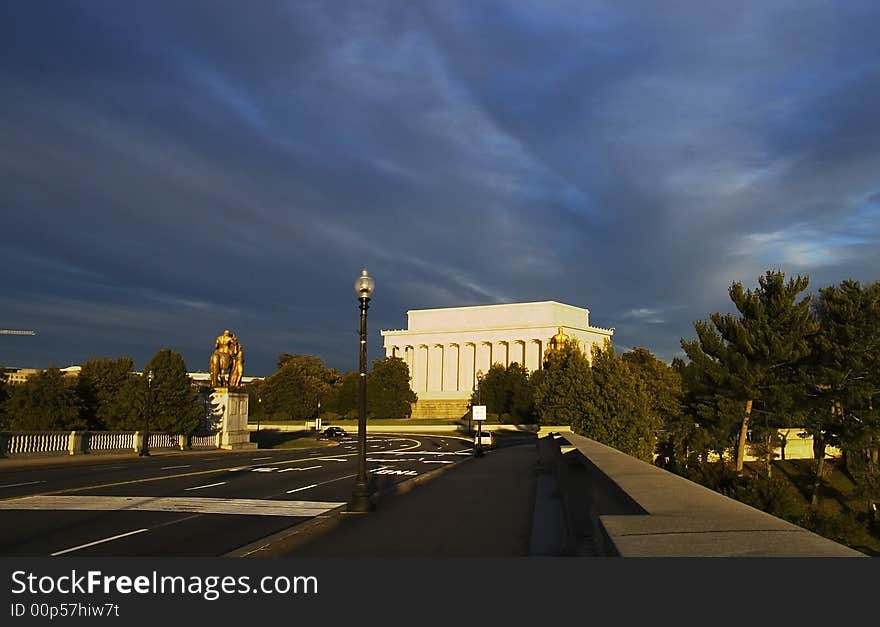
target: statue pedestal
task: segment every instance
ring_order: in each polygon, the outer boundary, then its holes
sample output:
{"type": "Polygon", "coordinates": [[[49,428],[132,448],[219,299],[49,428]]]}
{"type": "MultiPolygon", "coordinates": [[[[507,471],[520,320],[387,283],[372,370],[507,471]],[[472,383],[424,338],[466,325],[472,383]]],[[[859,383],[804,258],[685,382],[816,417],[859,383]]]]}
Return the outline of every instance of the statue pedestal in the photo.
{"type": "Polygon", "coordinates": [[[213,413],[220,421],[220,448],[230,450],[238,450],[257,449],[257,444],[249,441],[248,418],[248,395],[242,392],[232,391],[227,388],[215,388],[210,395],[210,401],[213,413]]]}

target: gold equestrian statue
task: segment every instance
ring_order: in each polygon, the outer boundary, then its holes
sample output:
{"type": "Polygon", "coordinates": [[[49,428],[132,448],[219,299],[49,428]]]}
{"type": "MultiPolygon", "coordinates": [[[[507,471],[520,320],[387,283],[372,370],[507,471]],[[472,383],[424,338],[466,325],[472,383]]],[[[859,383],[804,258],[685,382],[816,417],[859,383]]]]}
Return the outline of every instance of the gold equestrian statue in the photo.
{"type": "Polygon", "coordinates": [[[243,349],[238,339],[227,329],[215,339],[215,349],[210,358],[211,387],[236,387],[240,385],[243,372],[243,349]]]}

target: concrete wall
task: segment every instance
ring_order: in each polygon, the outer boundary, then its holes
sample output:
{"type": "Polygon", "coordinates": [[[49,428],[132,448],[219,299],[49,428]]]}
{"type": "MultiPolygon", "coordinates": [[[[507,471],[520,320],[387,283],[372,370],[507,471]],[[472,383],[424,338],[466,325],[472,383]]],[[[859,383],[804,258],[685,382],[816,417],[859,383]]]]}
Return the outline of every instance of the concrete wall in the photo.
{"type": "Polygon", "coordinates": [[[564,458],[585,470],[580,476],[578,489],[588,491],[588,519],[593,525],[593,537],[601,545],[601,554],[629,557],[695,557],[800,556],[829,557],[864,556],[863,554],[706,488],[674,474],[572,432],[563,432],[555,437],[564,458]]]}

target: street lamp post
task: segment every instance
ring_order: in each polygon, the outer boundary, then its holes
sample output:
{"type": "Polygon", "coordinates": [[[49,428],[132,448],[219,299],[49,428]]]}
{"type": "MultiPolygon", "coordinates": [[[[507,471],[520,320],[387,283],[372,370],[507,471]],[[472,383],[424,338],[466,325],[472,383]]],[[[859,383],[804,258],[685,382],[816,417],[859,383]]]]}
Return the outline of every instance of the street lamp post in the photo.
{"type": "Polygon", "coordinates": [[[152,408],[152,393],[151,388],[154,375],[152,370],[149,370],[146,375],[148,387],[147,394],[147,400],[145,406],[145,429],[143,437],[142,446],[138,456],[150,456],[149,448],[150,426],[150,416],[152,408]]]}
{"type": "MultiPolygon", "coordinates": [[[[477,458],[483,455],[481,435],[481,429],[482,419],[477,421],[477,441],[474,453],[477,458]]],[[[481,406],[482,405],[481,398],[481,386],[483,378],[481,370],[477,375],[478,386],[477,391],[478,400],[477,404],[481,406]]]]}
{"type": "Polygon", "coordinates": [[[349,511],[358,512],[364,512],[369,511],[370,505],[367,481],[366,458],[366,373],[367,351],[367,311],[370,299],[374,289],[374,281],[364,268],[355,283],[355,289],[360,305],[359,380],[358,455],[358,465],[357,476],[349,511]]]}
{"type": "Polygon", "coordinates": [[[262,398],[258,394],[258,420],[256,436],[258,447],[259,447],[260,426],[262,407],[261,402],[262,404],[262,398]]]}

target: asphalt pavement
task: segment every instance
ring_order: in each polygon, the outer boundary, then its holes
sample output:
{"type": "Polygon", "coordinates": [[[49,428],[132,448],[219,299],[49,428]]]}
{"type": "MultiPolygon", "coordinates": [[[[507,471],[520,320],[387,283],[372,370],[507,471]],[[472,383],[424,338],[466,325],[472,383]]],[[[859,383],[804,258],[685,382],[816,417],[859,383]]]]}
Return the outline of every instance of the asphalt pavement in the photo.
{"type": "MultiPolygon", "coordinates": [[[[538,453],[537,441],[533,437],[517,445],[504,446],[488,451],[481,457],[473,457],[450,467],[429,480],[419,483],[404,495],[396,495],[380,500],[375,510],[365,514],[340,514],[332,520],[316,525],[304,536],[280,541],[253,556],[294,557],[523,557],[531,555],[534,516],[543,517],[547,502],[535,502],[538,453]]],[[[545,530],[540,533],[557,534],[559,529],[545,530]]]]}

